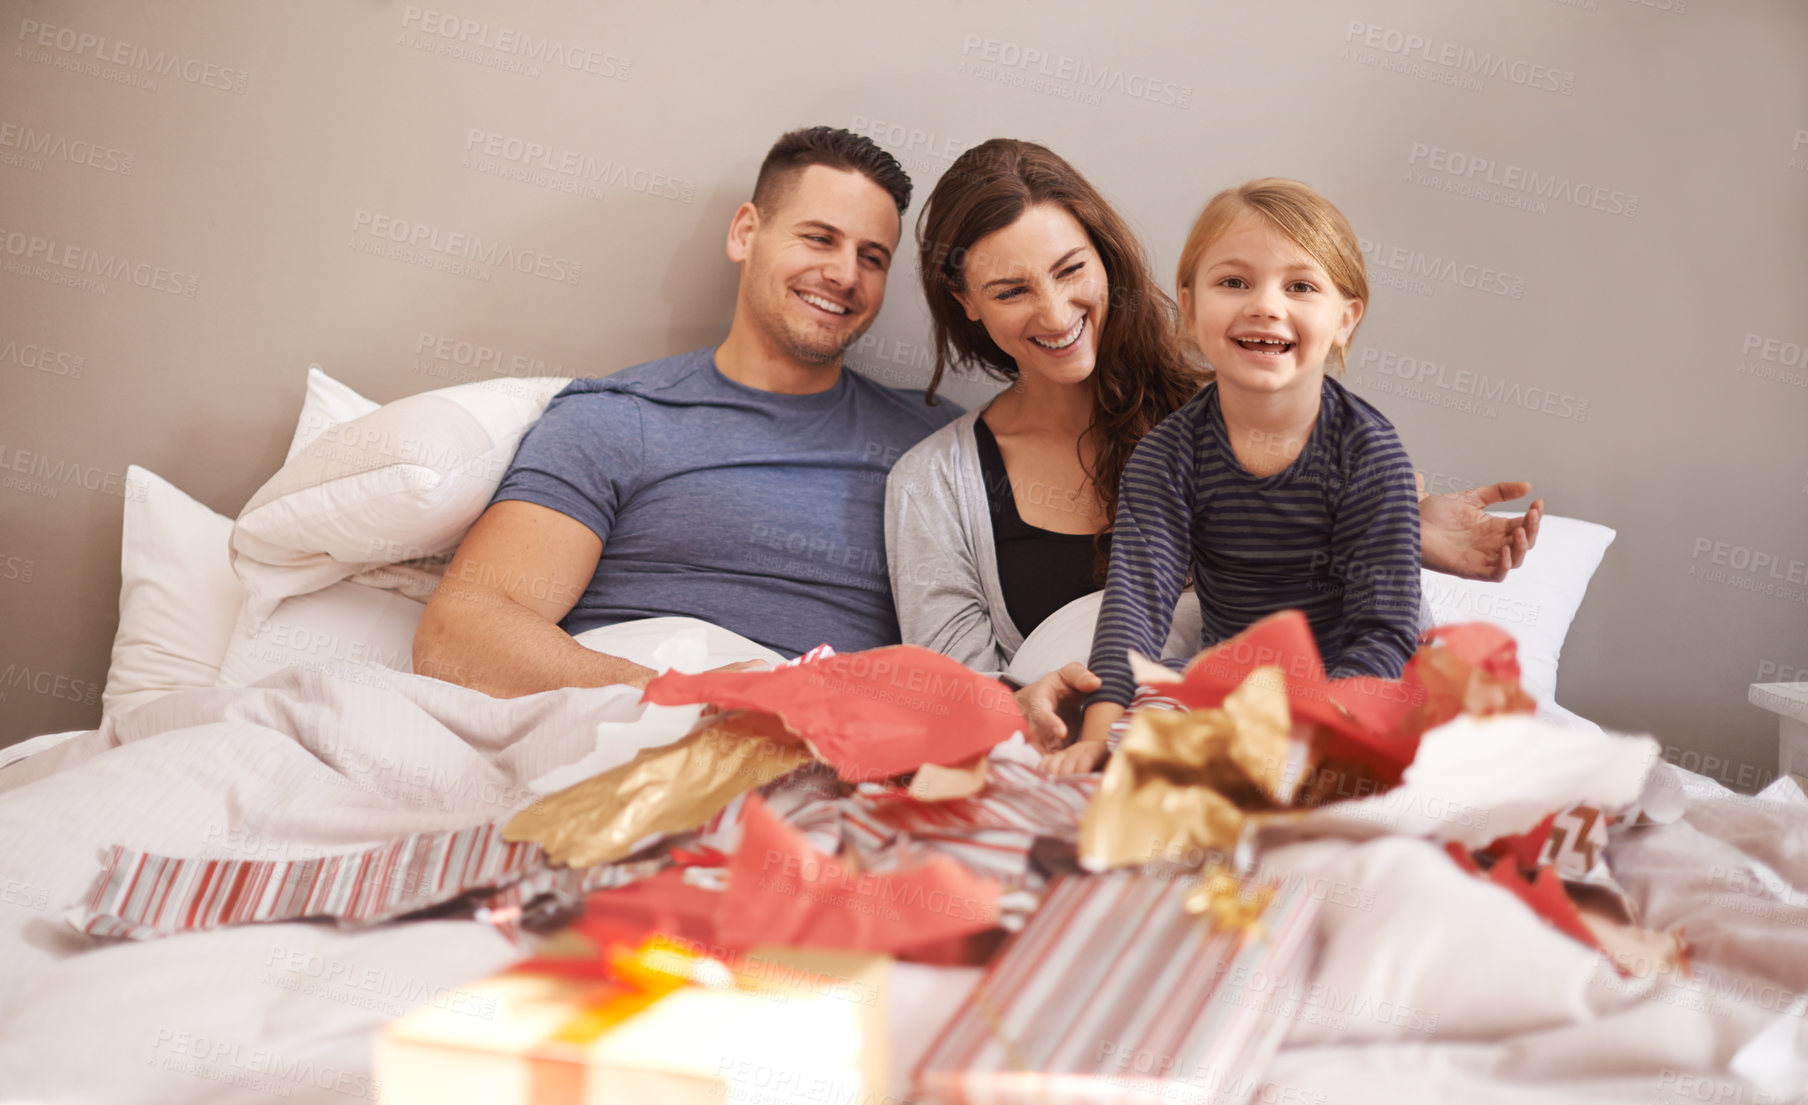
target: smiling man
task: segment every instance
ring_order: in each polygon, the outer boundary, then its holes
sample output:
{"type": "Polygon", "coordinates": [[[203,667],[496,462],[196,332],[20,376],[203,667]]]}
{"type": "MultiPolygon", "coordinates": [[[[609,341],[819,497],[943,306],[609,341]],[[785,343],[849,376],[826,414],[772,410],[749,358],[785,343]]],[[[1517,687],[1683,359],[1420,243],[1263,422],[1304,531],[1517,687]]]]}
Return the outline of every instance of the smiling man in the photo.
{"type": "Polygon", "coordinates": [[[887,389],[842,368],[843,353],[878,316],[911,185],[897,161],[866,138],[822,126],[783,135],[763,162],[751,201],[737,209],[728,231],[727,256],[741,267],[735,316],[723,344],[575,382],[558,395],[525,438],[492,503],[464,540],[416,631],[414,669],[505,697],[574,685],[645,684],[652,670],[578,645],[572,635],[597,626],[675,614],[703,619],[788,655],[827,642],[844,651],[882,646],[899,640],[883,552],[883,502],[886,472],[902,452],[961,412],[951,404],[926,407],[921,392],[887,389]]]}

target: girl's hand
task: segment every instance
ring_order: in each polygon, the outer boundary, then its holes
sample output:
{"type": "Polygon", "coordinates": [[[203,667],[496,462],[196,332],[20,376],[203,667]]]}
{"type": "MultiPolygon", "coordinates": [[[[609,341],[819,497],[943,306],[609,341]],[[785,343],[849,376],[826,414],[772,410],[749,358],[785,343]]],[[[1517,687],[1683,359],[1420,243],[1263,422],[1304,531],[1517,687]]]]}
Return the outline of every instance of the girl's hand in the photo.
{"type": "Polygon", "coordinates": [[[1088,773],[1097,770],[1109,755],[1109,747],[1104,740],[1083,739],[1059,751],[1047,754],[1042,759],[1040,767],[1045,774],[1052,776],[1088,773]]]}

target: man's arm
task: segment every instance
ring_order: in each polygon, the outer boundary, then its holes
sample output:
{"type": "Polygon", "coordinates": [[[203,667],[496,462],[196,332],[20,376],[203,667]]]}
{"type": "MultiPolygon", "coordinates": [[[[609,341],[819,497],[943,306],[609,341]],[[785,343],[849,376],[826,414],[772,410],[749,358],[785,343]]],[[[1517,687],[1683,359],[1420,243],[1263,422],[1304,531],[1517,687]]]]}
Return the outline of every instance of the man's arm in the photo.
{"type": "Polygon", "coordinates": [[[557,511],[528,502],[507,500],[490,505],[465,537],[421,619],[413,643],[414,671],[501,697],[513,697],[570,686],[599,686],[622,683],[642,687],[656,674],[652,669],[582,647],[558,625],[586,590],[599,562],[603,544],[589,527],[557,511]]]}

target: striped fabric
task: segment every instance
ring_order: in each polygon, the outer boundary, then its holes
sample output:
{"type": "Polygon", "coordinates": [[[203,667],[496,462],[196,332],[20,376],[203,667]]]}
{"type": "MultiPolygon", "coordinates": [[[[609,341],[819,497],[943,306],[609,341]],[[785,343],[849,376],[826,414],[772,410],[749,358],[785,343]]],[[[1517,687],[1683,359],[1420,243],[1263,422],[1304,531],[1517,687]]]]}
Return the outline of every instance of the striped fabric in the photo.
{"type": "MultiPolygon", "coordinates": [[[[70,925],[93,935],[139,940],[236,924],[325,918],[347,928],[373,924],[440,906],[466,895],[491,890],[478,915],[511,933],[527,906],[549,896],[554,907],[575,907],[587,893],[649,876],[666,865],[664,857],[575,870],[552,866],[538,845],[502,841],[504,819],[464,829],[417,834],[361,851],[293,861],[187,859],[161,856],[114,847],[88,894],[67,915],[70,925]]],[[[1022,764],[996,762],[988,789],[973,797],[949,803],[921,803],[895,787],[869,786],[847,795],[829,772],[806,768],[766,787],[769,806],[826,854],[850,850],[873,868],[908,844],[937,851],[1014,889],[1030,883],[1029,852],[1038,835],[1074,840],[1082,811],[1098,785],[1095,778],[1049,780],[1022,764]]],[[[699,831],[694,843],[728,852],[739,842],[739,798],[699,831]]]]}
{"type": "Polygon", "coordinates": [[[1417,499],[1410,459],[1390,424],[1377,410],[1327,377],[1314,430],[1293,464],[1273,475],[1257,479],[1238,463],[1219,409],[1217,384],[1209,385],[1140,441],[1122,477],[1108,577],[1089,665],[1104,683],[1087,701],[1129,704],[1135,688],[1128,661],[1129,649],[1160,657],[1175,604],[1190,567],[1204,618],[1201,647],[1229,638],[1268,614],[1291,608],[1306,613],[1331,677],[1365,674],[1396,678],[1415,648],[1419,605],[1420,534],[1417,499]]]}
{"type": "MultiPolygon", "coordinates": [[[[426,910],[482,890],[496,891],[482,906],[485,917],[511,931],[525,904],[547,895],[578,901],[589,891],[617,886],[652,873],[666,861],[625,863],[575,871],[552,867],[538,844],[505,842],[500,835],[507,818],[461,829],[414,834],[356,852],[291,861],[174,858],[113,847],[89,892],[66,915],[70,925],[96,936],[142,939],[236,924],[329,918],[346,927],[367,925],[426,910]]],[[[793,666],[835,655],[825,643],[782,665],[793,666]]]]}
{"type": "Polygon", "coordinates": [[[520,941],[524,919],[528,914],[543,913],[549,915],[576,914],[582,907],[585,897],[592,892],[616,888],[653,875],[667,866],[667,859],[661,858],[622,862],[587,868],[540,868],[489,896],[476,911],[474,919],[494,926],[512,941],[520,941]]]}
{"type": "MultiPolygon", "coordinates": [[[[67,915],[70,925],[93,935],[139,940],[236,924],[325,918],[347,928],[373,924],[443,905],[466,895],[491,890],[478,915],[510,932],[528,906],[549,896],[551,908],[574,907],[589,892],[621,885],[652,874],[668,863],[663,857],[576,870],[554,867],[535,843],[506,843],[499,833],[507,818],[465,829],[417,834],[359,851],[293,861],[183,859],[113,848],[89,892],[67,915]]],[[[997,762],[990,785],[978,796],[947,803],[921,803],[895,787],[869,786],[847,795],[829,772],[806,768],[765,788],[770,806],[826,854],[850,850],[869,868],[910,845],[937,851],[1014,889],[1030,884],[1029,852],[1038,835],[1074,840],[1080,816],[1098,783],[1092,778],[1049,780],[1020,763],[997,762]]],[[[696,834],[695,844],[730,852],[739,840],[739,798],[696,834]]]]}
{"type": "Polygon", "coordinates": [[[67,915],[72,926],[94,935],[143,939],[236,924],[329,917],[344,925],[370,924],[437,906],[473,890],[506,885],[547,864],[539,845],[503,841],[504,819],[464,829],[416,834],[360,851],[293,861],[245,861],[170,858],[114,847],[91,889],[67,915]]]}
{"type": "MultiPolygon", "coordinates": [[[[1050,780],[1034,769],[1016,762],[992,761],[987,787],[974,797],[947,802],[923,802],[910,797],[904,788],[876,783],[847,788],[827,773],[806,769],[768,785],[762,793],[769,809],[805,835],[817,850],[830,854],[851,851],[865,869],[878,869],[906,843],[942,853],[1011,889],[1031,885],[1030,850],[1039,835],[1075,841],[1081,814],[1098,785],[1095,776],[1050,780]]],[[[697,843],[730,853],[739,841],[738,800],[701,831],[697,843]]]]}
{"type": "Polygon", "coordinates": [[[1057,882],[1024,930],[1014,937],[920,1061],[914,1077],[924,1102],[1192,1102],[1237,1105],[1252,1096],[1289,1020],[1267,989],[1303,960],[1318,906],[1301,881],[1279,886],[1257,925],[1242,934],[1216,928],[1183,908],[1196,880],[1117,871],[1094,876],[1067,876],[1057,882]]]}
{"type": "Polygon", "coordinates": [[[1127,711],[1113,722],[1108,732],[1107,741],[1109,747],[1115,750],[1129,727],[1131,717],[1140,710],[1149,709],[1183,710],[1187,708],[1184,704],[1150,686],[1139,684],[1127,711]]]}

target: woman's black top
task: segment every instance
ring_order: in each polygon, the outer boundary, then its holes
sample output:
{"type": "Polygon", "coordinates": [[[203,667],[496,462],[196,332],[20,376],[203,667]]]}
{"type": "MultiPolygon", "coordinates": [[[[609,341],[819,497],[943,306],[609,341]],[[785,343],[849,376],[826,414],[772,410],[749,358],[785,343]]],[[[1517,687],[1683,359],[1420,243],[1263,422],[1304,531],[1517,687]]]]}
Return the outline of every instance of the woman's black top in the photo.
{"type": "MultiPolygon", "coordinates": [[[[1007,611],[1021,634],[1027,638],[1042,621],[1074,599],[1100,588],[1094,577],[1095,535],[1061,533],[1029,525],[1020,516],[1006,467],[995,437],[982,418],[975,420],[974,428],[993,529],[999,579],[1007,611]]],[[[1109,539],[1103,539],[1108,555],[1109,539]]]]}

